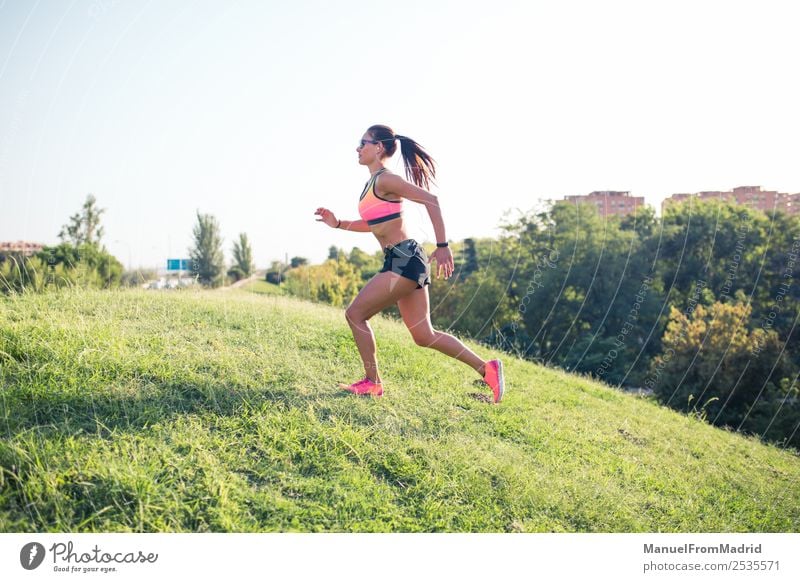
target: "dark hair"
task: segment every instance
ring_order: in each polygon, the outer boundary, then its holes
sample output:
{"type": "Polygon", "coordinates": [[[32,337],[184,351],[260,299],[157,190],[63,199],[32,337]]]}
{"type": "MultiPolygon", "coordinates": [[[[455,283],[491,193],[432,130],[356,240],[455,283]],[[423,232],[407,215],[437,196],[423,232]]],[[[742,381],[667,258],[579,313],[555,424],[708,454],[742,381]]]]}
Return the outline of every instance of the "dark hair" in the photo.
{"type": "Polygon", "coordinates": [[[406,136],[396,135],[390,127],[383,125],[373,125],[367,130],[374,140],[381,141],[384,145],[387,157],[391,157],[397,150],[396,138],[400,141],[406,177],[418,186],[428,190],[436,175],[435,160],[425,151],[421,145],[406,136]]]}

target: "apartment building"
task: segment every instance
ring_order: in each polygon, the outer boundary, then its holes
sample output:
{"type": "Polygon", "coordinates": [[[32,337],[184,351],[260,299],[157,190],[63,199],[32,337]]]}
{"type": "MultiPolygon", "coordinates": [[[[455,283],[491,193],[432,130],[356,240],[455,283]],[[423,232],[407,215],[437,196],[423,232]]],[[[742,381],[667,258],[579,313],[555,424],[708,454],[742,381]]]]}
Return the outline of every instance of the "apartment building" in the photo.
{"type": "Polygon", "coordinates": [[[44,245],[37,243],[22,241],[16,241],[14,242],[0,242],[0,254],[12,253],[20,253],[24,256],[30,256],[42,250],[44,245]]]}
{"type": "Polygon", "coordinates": [[[644,197],[637,197],[631,196],[629,191],[594,191],[587,195],[571,195],[563,197],[566,200],[575,203],[583,203],[594,204],[597,208],[599,213],[603,218],[612,215],[624,216],[631,213],[644,204],[644,197]]]}
{"type": "Polygon", "coordinates": [[[662,213],[671,204],[687,201],[692,198],[702,200],[715,199],[728,200],[770,213],[775,210],[782,211],[788,214],[800,214],[800,194],[790,194],[764,190],[759,186],[740,186],[728,191],[704,191],[691,194],[683,193],[671,195],[662,202],[662,213]]]}

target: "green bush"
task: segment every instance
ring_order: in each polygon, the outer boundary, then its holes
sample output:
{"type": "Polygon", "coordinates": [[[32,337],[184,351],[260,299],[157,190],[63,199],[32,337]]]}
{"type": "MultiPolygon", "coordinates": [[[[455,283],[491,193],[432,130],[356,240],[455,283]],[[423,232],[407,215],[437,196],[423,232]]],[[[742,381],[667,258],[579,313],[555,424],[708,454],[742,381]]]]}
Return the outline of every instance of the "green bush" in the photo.
{"type": "Polygon", "coordinates": [[[113,256],[93,243],[84,243],[77,247],[66,242],[54,247],[46,247],[31,257],[24,257],[20,254],[8,254],[0,264],[0,291],[6,293],[41,292],[48,288],[73,287],[96,288],[106,289],[119,287],[122,281],[123,265],[113,256]]]}

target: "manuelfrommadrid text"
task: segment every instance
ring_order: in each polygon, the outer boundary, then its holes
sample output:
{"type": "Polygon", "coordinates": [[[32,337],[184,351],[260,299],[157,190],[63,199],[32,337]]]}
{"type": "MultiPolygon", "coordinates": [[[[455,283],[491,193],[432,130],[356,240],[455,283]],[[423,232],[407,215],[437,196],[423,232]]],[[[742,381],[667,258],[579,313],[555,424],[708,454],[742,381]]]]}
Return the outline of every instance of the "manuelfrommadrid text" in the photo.
{"type": "Polygon", "coordinates": [[[652,544],[644,544],[644,553],[657,553],[664,554],[668,553],[705,554],[748,554],[752,553],[759,554],[762,552],[761,544],[755,545],[748,545],[742,544],[737,546],[725,543],[711,546],[699,546],[692,543],[676,546],[655,546],[652,544]]]}

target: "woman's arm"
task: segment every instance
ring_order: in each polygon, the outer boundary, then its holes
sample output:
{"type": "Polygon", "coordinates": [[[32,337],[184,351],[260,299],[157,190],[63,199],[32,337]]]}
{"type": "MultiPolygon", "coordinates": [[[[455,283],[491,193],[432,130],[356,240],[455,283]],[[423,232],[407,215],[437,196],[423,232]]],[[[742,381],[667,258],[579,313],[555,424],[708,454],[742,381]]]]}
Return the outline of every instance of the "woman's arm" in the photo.
{"type": "Polygon", "coordinates": [[[346,220],[341,220],[338,228],[344,230],[356,232],[370,232],[370,229],[365,220],[348,221],[346,220]]]}
{"type": "Polygon", "coordinates": [[[431,203],[425,203],[427,210],[433,226],[436,240],[437,243],[447,242],[442,214],[438,203],[438,199],[432,195],[435,200],[431,203]]]}
{"type": "Polygon", "coordinates": [[[382,190],[425,205],[433,226],[437,243],[447,242],[445,231],[445,227],[439,203],[438,197],[423,189],[403,179],[399,176],[392,174],[383,174],[380,179],[382,190]]]}
{"type": "Polygon", "coordinates": [[[331,211],[325,208],[319,208],[315,211],[315,215],[321,216],[316,221],[325,223],[328,227],[357,232],[370,232],[370,229],[366,222],[362,220],[352,221],[341,220],[337,219],[331,211]]]}
{"type": "Polygon", "coordinates": [[[394,174],[384,174],[381,178],[382,189],[389,193],[393,193],[402,197],[425,205],[431,220],[435,233],[437,248],[430,254],[429,262],[435,258],[437,262],[437,279],[444,274],[445,280],[452,275],[454,268],[454,262],[451,249],[447,246],[439,248],[437,243],[447,243],[444,224],[438,197],[394,174]]]}

